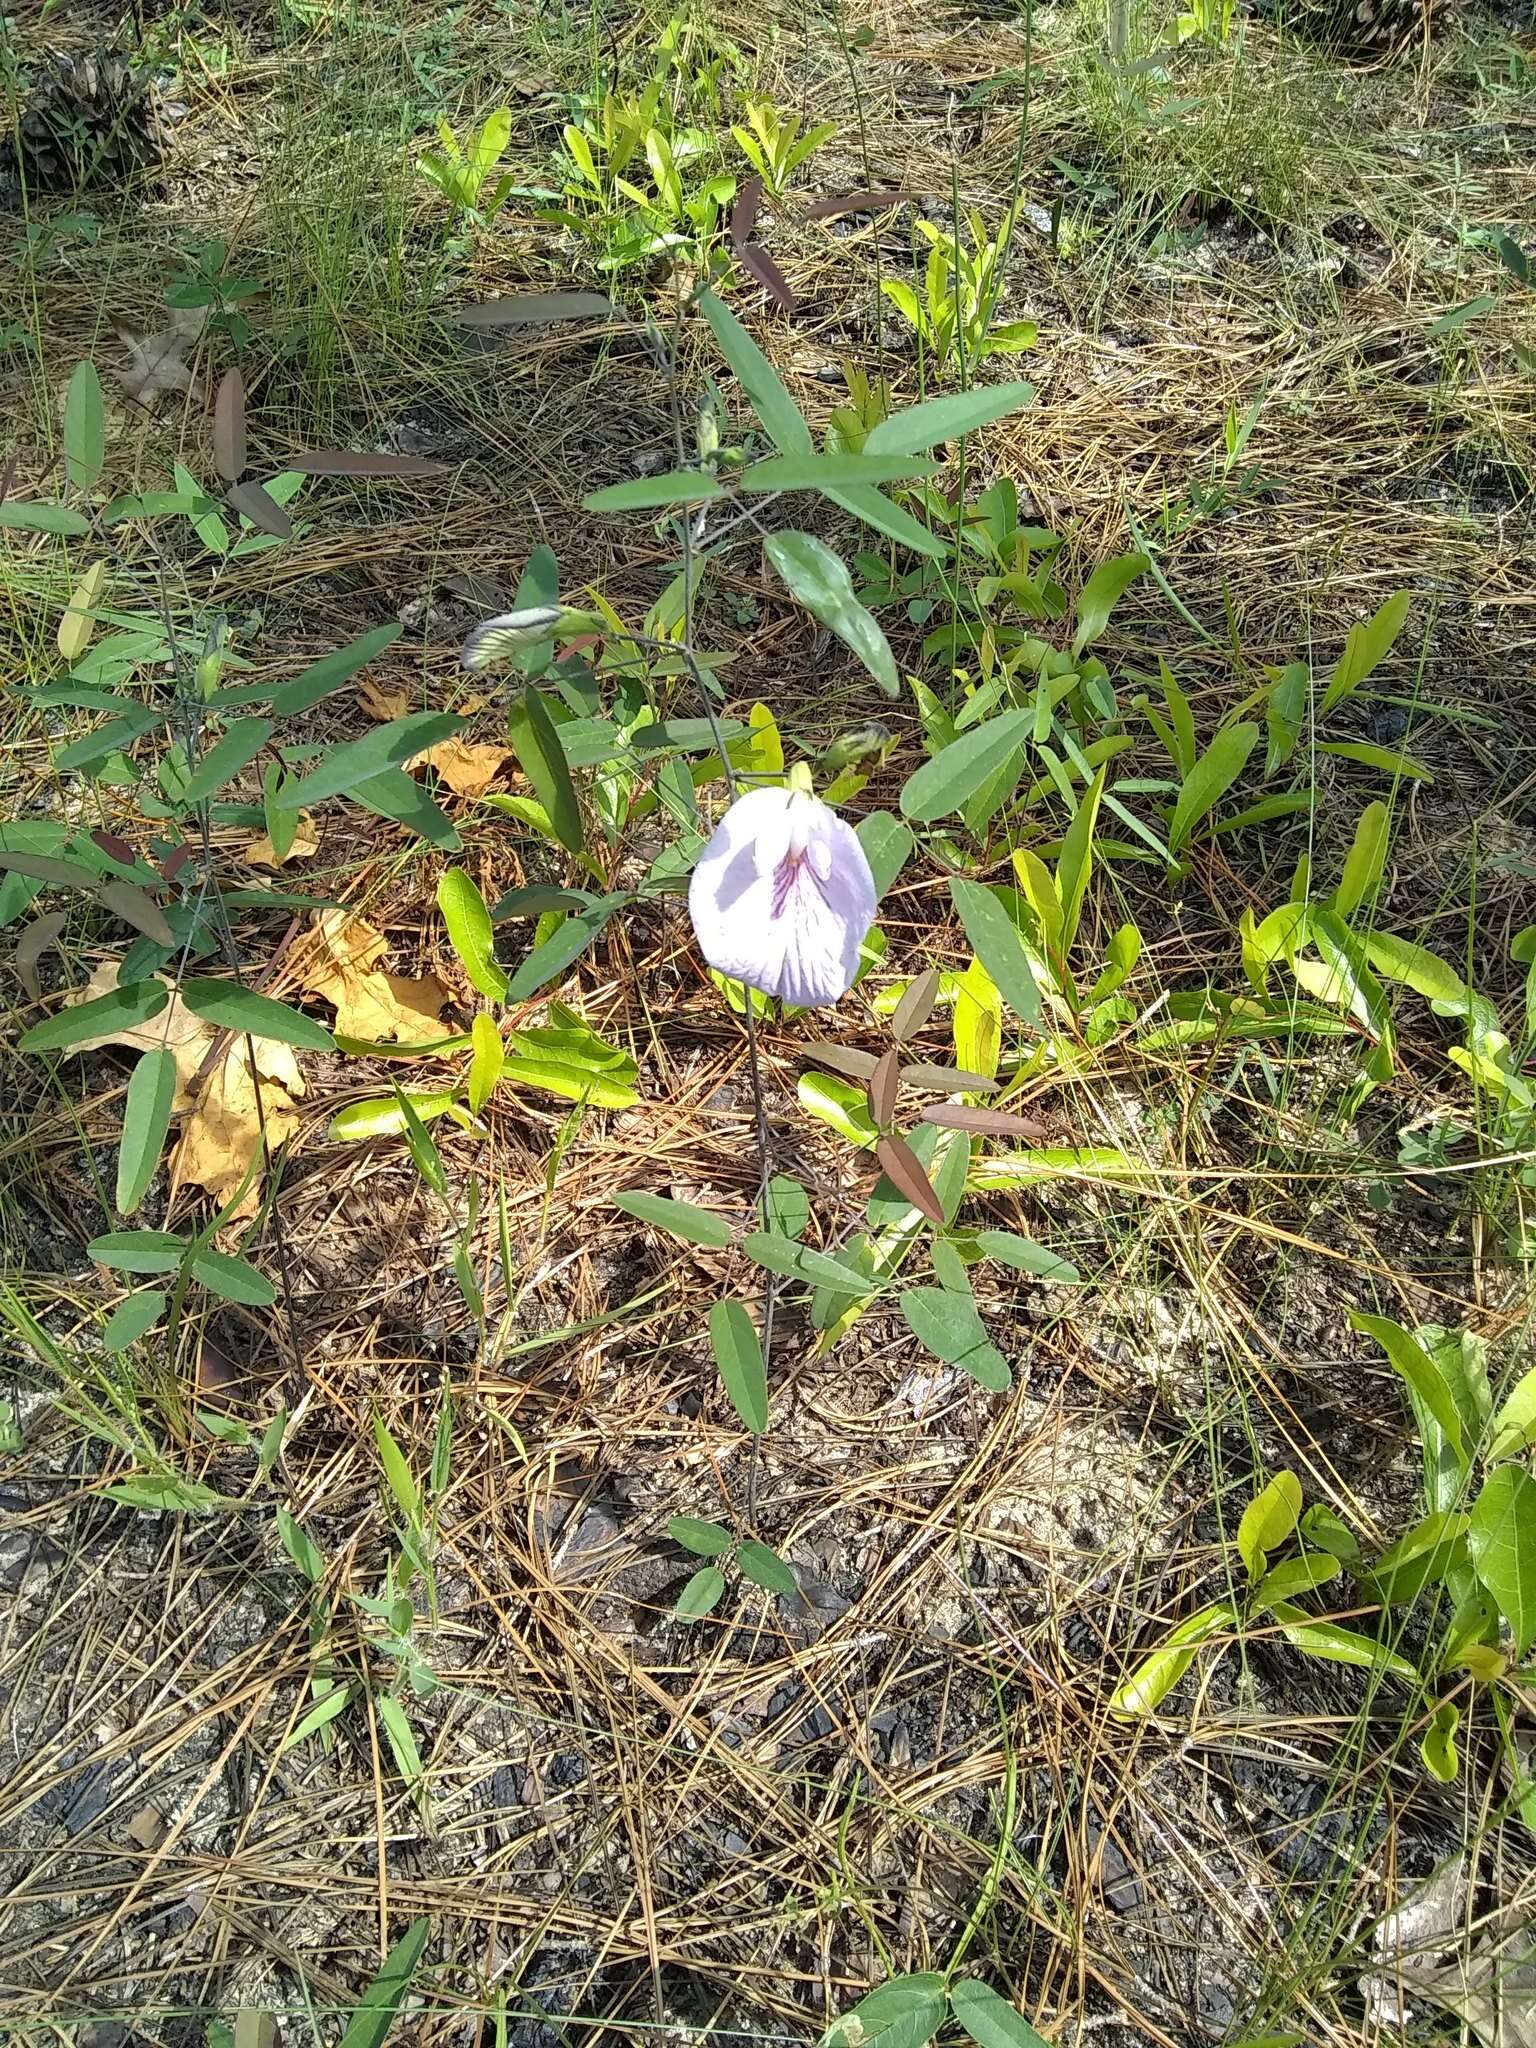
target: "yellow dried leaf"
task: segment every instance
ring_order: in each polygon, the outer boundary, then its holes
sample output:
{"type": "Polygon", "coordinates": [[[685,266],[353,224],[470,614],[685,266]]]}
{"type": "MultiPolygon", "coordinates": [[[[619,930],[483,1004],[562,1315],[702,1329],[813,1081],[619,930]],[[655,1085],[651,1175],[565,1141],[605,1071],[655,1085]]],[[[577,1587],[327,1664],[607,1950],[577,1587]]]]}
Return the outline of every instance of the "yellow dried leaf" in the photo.
{"type": "Polygon", "coordinates": [[[75,588],[57,629],[57,644],[60,654],[67,662],[74,663],[84,655],[94,635],[97,621],[89,615],[100,597],[108,566],[104,558],[91,565],[75,588]]]}
{"type": "MultiPolygon", "coordinates": [[[[299,1115],[292,1098],[304,1090],[292,1049],[272,1041],[255,1041],[256,1062],[260,1075],[260,1115],[257,1108],[257,1091],[244,1039],[232,1041],[202,1089],[170,1160],[172,1185],[194,1184],[207,1190],[219,1202],[225,1201],[241,1186],[265,1139],[270,1155],[298,1125],[299,1115]]],[[[232,1214],[240,1219],[255,1212],[262,1195],[258,1176],[232,1214]]]]}
{"type": "Polygon", "coordinates": [[[402,687],[387,687],[365,675],[358,685],[356,693],[360,706],[379,723],[387,723],[406,715],[411,707],[407,690],[402,687]]]}
{"type": "MultiPolygon", "coordinates": [[[[188,1086],[214,1042],[215,1026],[185,1008],[174,993],[166,1009],[143,1025],[108,1032],[78,1042],[74,1050],[87,1052],[110,1044],[145,1050],[167,1047],[174,1055],[178,1081],[172,1113],[186,1110],[192,1101],[188,1086]]],[[[118,962],[112,959],[98,967],[87,984],[68,998],[66,1008],[110,993],[118,987],[118,962]]]]}
{"type": "Polygon", "coordinates": [[[408,767],[430,766],[444,784],[458,794],[470,798],[478,797],[495,781],[511,756],[511,749],[493,744],[467,743],[454,736],[413,757],[408,767]]]}
{"type": "Polygon", "coordinates": [[[388,940],[361,919],[341,910],[318,913],[313,930],[295,951],[294,970],[304,989],[335,1006],[335,1030],[342,1036],[375,1041],[391,1040],[405,1044],[429,1042],[442,1036],[441,1011],[450,993],[436,977],[413,978],[396,976],[378,970],[375,964],[388,950],[388,940]]]}
{"type": "Polygon", "coordinates": [[[301,812],[296,832],[288,853],[280,858],[274,850],[269,835],[262,833],[237,855],[243,865],[278,869],[288,861],[307,859],[318,851],[320,842],[310,812],[301,812]]]}

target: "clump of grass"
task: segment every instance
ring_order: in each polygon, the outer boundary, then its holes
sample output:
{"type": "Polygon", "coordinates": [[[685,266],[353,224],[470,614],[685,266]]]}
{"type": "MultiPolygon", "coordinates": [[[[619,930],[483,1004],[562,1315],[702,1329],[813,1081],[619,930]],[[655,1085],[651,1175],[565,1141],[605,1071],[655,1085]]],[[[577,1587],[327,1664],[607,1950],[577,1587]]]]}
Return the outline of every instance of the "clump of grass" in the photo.
{"type": "Polygon", "coordinates": [[[1167,46],[1168,13],[1160,4],[1120,6],[1109,0],[1078,15],[1075,79],[1080,108],[1101,159],[1113,166],[1123,197],[1157,226],[1230,214],[1266,227],[1306,225],[1324,188],[1321,107],[1308,75],[1268,54],[1259,58],[1240,31],[1223,42],[1196,39],[1177,49],[1167,46]]]}

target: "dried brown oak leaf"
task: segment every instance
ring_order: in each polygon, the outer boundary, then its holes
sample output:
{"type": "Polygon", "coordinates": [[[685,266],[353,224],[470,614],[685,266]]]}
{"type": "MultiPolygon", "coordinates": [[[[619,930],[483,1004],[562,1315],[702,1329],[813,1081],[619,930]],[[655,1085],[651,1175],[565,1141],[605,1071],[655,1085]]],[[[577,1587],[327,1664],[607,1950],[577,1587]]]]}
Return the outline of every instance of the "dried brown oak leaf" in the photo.
{"type": "Polygon", "coordinates": [[[436,977],[408,978],[379,971],[377,964],[388,950],[388,939],[360,918],[341,909],[317,913],[313,930],[294,949],[293,972],[305,990],[334,1005],[338,1035],[375,1042],[389,1040],[405,1044],[430,1042],[445,1035],[439,1018],[450,993],[436,977]]]}

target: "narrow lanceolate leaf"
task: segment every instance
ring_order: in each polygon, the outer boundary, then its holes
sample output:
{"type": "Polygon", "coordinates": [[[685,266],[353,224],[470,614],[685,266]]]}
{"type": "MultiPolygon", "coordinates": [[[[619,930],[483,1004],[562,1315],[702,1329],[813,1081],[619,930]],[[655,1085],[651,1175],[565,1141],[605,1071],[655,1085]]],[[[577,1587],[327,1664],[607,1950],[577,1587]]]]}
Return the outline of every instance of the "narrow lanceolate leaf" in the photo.
{"type": "Polygon", "coordinates": [[[622,512],[704,502],[724,495],[722,487],[712,473],[701,471],[675,471],[605,487],[587,495],[582,502],[584,510],[595,512],[622,512]]]}
{"type": "Polygon", "coordinates": [[[866,1294],[872,1291],[874,1284],[868,1276],[857,1272],[837,1259],[769,1232],[756,1232],[745,1238],[741,1248],[758,1264],[782,1277],[841,1293],[866,1294]]]}
{"type": "Polygon", "coordinates": [[[510,979],[495,959],[493,927],[490,912],[472,878],[464,870],[448,869],[440,877],[436,894],[453,948],[472,985],[481,994],[494,1001],[505,1001],[510,979]]]}
{"type": "Polygon", "coordinates": [[[879,1063],[876,1056],[861,1049],[818,1040],[806,1040],[803,1047],[805,1054],[819,1065],[850,1078],[868,1083],[872,1078],[879,1063]]]}
{"type": "Polygon", "coordinates": [[[1176,855],[1199,823],[1206,817],[1240,775],[1261,734],[1258,725],[1248,720],[1219,733],[1183,782],[1170,822],[1167,844],[1176,855]]]}
{"type": "Polygon", "coordinates": [[[921,823],[932,823],[960,809],[993,776],[999,764],[1031,734],[1034,712],[1013,710],[968,729],[936,756],[923,763],[908,779],[901,792],[900,807],[904,815],[921,823]]]}
{"type": "Polygon", "coordinates": [[[114,1035],[146,1023],[164,1011],[170,998],[166,985],[157,978],[120,987],[107,994],[62,1011],[32,1027],[18,1042],[20,1050],[29,1052],[64,1049],[86,1038],[114,1035]]]}
{"type": "Polygon", "coordinates": [[[465,305],[454,310],[450,316],[457,325],[479,331],[554,323],[565,320],[616,317],[620,311],[611,300],[597,293],[580,291],[512,293],[495,300],[465,305]]]}
{"type": "Polygon", "coordinates": [[[356,1688],[349,1686],[340,1686],[325,1696],[300,1719],[277,1752],[281,1755],[298,1746],[325,1727],[345,1710],[352,1700],[356,1688]]]}
{"type": "Polygon", "coordinates": [[[759,1436],[768,1426],[769,1404],[764,1359],[757,1330],[745,1306],[735,1301],[720,1301],[711,1306],[708,1321],[710,1341],[726,1392],[746,1429],[759,1436]]]}
{"type": "Polygon", "coordinates": [[[1461,1417],[1450,1388],[1438,1364],[1412,1334],[1391,1319],[1352,1310],[1350,1318],[1351,1327],[1372,1337],[1384,1350],[1395,1369],[1442,1430],[1456,1455],[1461,1456],[1463,1440],[1461,1417]]]}
{"type": "Polygon", "coordinates": [[[778,265],[760,244],[744,242],[737,246],[737,255],[744,269],[768,290],[787,315],[793,315],[797,307],[796,295],[778,265]]]}
{"type": "Polygon", "coordinates": [[[366,451],[338,450],[308,450],[287,459],[287,469],[308,475],[382,479],[399,479],[439,477],[450,473],[450,465],[432,458],[366,451]]]}
{"type": "Polygon", "coordinates": [[[1041,1143],[1049,1134],[1047,1127],[1035,1119],[998,1109],[975,1105],[940,1103],[928,1105],[921,1113],[919,1121],[944,1129],[1019,1139],[1031,1144],[1041,1143]]]}
{"type": "Polygon", "coordinates": [[[87,492],[94,488],[100,477],[105,459],[105,410],[99,374],[89,360],[80,362],[72,375],[66,399],[63,434],[66,470],[70,484],[77,490],[87,492]]]}
{"type": "Polygon", "coordinates": [[[940,974],[938,968],[930,967],[918,975],[908,986],[891,1018],[891,1030],[894,1038],[903,1042],[917,1035],[925,1026],[936,1004],[940,983],[940,974]]]}
{"type": "Polygon", "coordinates": [[[725,1591],[725,1579],[717,1566],[707,1565],[695,1572],[684,1587],[673,1609],[676,1618],[685,1622],[692,1622],[705,1616],[718,1604],[725,1591]]]}
{"type": "Polygon", "coordinates": [[[0,528],[48,533],[63,537],[78,537],[88,534],[91,529],[89,519],[71,508],[39,501],[9,500],[0,503],[0,528]]]}
{"type": "Polygon", "coordinates": [[[530,686],[508,712],[508,739],[541,804],[560,843],[575,855],[584,849],[584,833],[580,808],[560,734],[540,693],[530,686]]]}
{"type": "Polygon", "coordinates": [[[568,917],[552,935],[529,954],[513,974],[507,993],[510,1002],[523,1002],[564,974],[600,933],[612,914],[616,901],[601,901],[579,914],[568,917]]]}
{"type": "Polygon", "coordinates": [[[763,194],[763,181],[761,176],[754,174],[743,183],[739,190],[729,219],[728,230],[733,246],[739,249],[751,239],[757,220],[763,194]]]}
{"type": "Polygon", "coordinates": [[[1035,395],[1035,386],[1023,381],[1013,381],[927,401],[901,411],[876,424],[865,440],[864,449],[868,455],[910,456],[970,433],[1028,405],[1035,395]]]}
{"type": "Polygon", "coordinates": [[[1005,1392],[1013,1382],[1009,1366],[989,1340],[972,1298],[938,1286],[905,1289],[900,1296],[900,1311],[914,1335],[923,1346],[943,1362],[960,1367],[990,1391],[1005,1392]]]}
{"type": "Polygon", "coordinates": [[[431,1921],[426,1916],[414,1922],[393,1946],[379,1972],[355,2008],[338,2048],[383,2048],[416,1971],[430,1935],[431,1921]]]}
{"type": "Polygon", "coordinates": [[[913,1088],[946,1093],[963,1090],[969,1092],[995,1093],[1003,1084],[995,1077],[973,1070],[958,1068],[935,1062],[917,1061],[904,1064],[900,1070],[903,1083],[913,1088]]]}
{"type": "Polygon", "coordinates": [[[159,1274],[175,1271],[190,1247],[187,1240],[171,1232],[139,1230],[107,1233],[91,1240],[85,1248],[90,1258],[115,1270],[146,1274],[159,1274]]]}
{"type": "Polygon", "coordinates": [[[959,878],[952,878],[949,889],[970,943],[1007,1005],[1021,1021],[1039,1024],[1043,1016],[1038,989],[1015,925],[997,895],[988,887],[959,878]]]}
{"type": "Polygon", "coordinates": [[[73,590],[67,607],[59,622],[56,638],[59,653],[66,662],[72,664],[80,660],[89,647],[96,625],[92,612],[100,598],[109,565],[104,557],[90,565],[73,590]]]}
{"type": "Polygon", "coordinates": [[[472,1056],[466,1084],[468,1105],[472,1114],[478,1115],[492,1095],[505,1067],[506,1059],[505,1044],[494,1020],[487,1012],[481,1011],[474,1018],[471,1032],[472,1056]]]}
{"type": "Polygon", "coordinates": [[[946,1220],[943,1206],[922,1165],[908,1142],[897,1133],[883,1133],[876,1145],[876,1157],[887,1179],[909,1203],[932,1222],[942,1227],[946,1220]]]}
{"type": "Polygon", "coordinates": [[[1473,1508],[1467,1538],[1474,1570],[1510,1625],[1517,1659],[1522,1658],[1536,1635],[1536,1479],[1517,1465],[1505,1465],[1490,1474],[1473,1508]]]}
{"type": "Polygon", "coordinates": [[[725,1218],[694,1204],[639,1190],[627,1190],[613,1196],[614,1205],[630,1216],[653,1225],[684,1241],[718,1249],[730,1244],[735,1234],[732,1224],[725,1218]]]}
{"type": "Polygon", "coordinates": [[[356,740],[331,749],[313,771],[280,790],[273,801],[282,809],[304,809],[324,798],[355,789],[459,731],[467,721],[449,713],[413,713],[380,726],[356,740]]]}
{"type": "Polygon", "coordinates": [[[306,709],[343,685],[401,636],[402,626],[393,622],[374,629],[343,648],[327,654],[274,692],[271,701],[271,708],[275,716],[288,716],[306,709]]]}
{"type": "Polygon", "coordinates": [[[1065,1284],[1077,1283],[1081,1277],[1075,1265],[1027,1237],[1003,1230],[984,1230],[977,1234],[976,1242],[985,1255],[995,1259],[1015,1270],[1032,1274],[1044,1279],[1065,1284]]]}
{"type": "Polygon", "coordinates": [[[175,935],[163,911],[144,891],[122,881],[108,878],[97,882],[93,893],[104,908],[161,946],[172,946],[175,942],[175,935]]]}
{"type": "Polygon", "coordinates": [[[68,921],[65,912],[56,912],[39,916],[31,921],[17,940],[13,960],[14,968],[32,1002],[41,1002],[42,991],[38,968],[42,953],[50,947],[58,948],[61,959],[67,959],[61,940],[68,921]]]}
{"type": "Polygon", "coordinates": [[[1384,873],[1390,824],[1387,806],[1378,799],[1366,806],[1358,821],[1351,849],[1345,861],[1342,877],[1331,906],[1340,916],[1347,917],[1374,895],[1384,873]]]}
{"type": "Polygon", "coordinates": [[[775,371],[740,322],[710,290],[699,294],[699,306],[714,332],[728,363],[743,387],[767,435],[782,454],[810,454],[814,446],[811,430],[775,371]]]}
{"type": "Polygon", "coordinates": [[[1233,1625],[1237,1617],[1233,1607],[1223,1601],[1200,1610],[1175,1628],[1160,1647],[1138,1663],[1111,1695],[1110,1709],[1117,1717],[1138,1718],[1152,1713],[1190,1668],[1199,1645],[1211,1636],[1233,1625]]]}
{"type": "Polygon", "coordinates": [[[220,1297],[241,1305],[261,1308],[271,1306],[276,1298],[276,1291],[271,1281],[248,1261],[205,1247],[193,1254],[189,1268],[192,1278],[220,1297]]]}
{"type": "Polygon", "coordinates": [[[186,1008],[223,1029],[278,1041],[305,1049],[328,1051],[336,1049],[332,1035],[324,1025],[283,1002],[225,980],[196,977],[182,983],[180,994],[186,1008]]]}
{"type": "Polygon", "coordinates": [[[272,720],[252,717],[233,720],[215,744],[202,756],[188,781],[174,799],[178,808],[189,808],[205,801],[228,783],[262,750],[273,730],[272,720]]]}
{"type": "Polygon", "coordinates": [[[857,656],[888,697],[895,699],[900,693],[899,677],[889,643],[875,618],[857,599],[847,567],[836,553],[812,535],[793,530],[770,535],[765,544],[771,562],[793,596],[857,656]]]}
{"type": "Polygon", "coordinates": [[[226,482],[237,483],[245,470],[247,456],[245,399],[243,377],[238,367],[231,367],[219,382],[215,402],[213,438],[215,466],[226,482]]]}
{"type": "Polygon", "coordinates": [[[871,1116],[877,1125],[889,1125],[894,1117],[901,1076],[899,1053],[893,1046],[875,1062],[869,1072],[868,1091],[871,1116]]]}
{"type": "Polygon", "coordinates": [[[933,466],[913,456],[875,457],[862,453],[799,456],[775,456],[753,463],[740,474],[740,488],[754,492],[777,492],[842,488],[852,485],[886,483],[932,473],[933,466]]]}
{"type": "Polygon", "coordinates": [[[251,479],[232,484],[225,495],[230,506],[260,532],[279,539],[291,537],[294,523],[285,508],[260,484],[251,479]]]}
{"type": "Polygon", "coordinates": [[[177,1070],[174,1054],[164,1046],[144,1053],[133,1070],[127,1087],[116,1177],[115,1206],[122,1215],[135,1213],[156,1172],[167,1133],[177,1086],[177,1070]]]}
{"type": "Polygon", "coordinates": [[[1286,1640],[1295,1648],[1324,1661],[1338,1662],[1362,1668],[1378,1668],[1410,1681],[1420,1681],[1420,1674],[1412,1663],[1380,1641],[1339,1624],[1317,1620],[1299,1608],[1281,1600],[1272,1604],[1271,1610],[1286,1640]]]}

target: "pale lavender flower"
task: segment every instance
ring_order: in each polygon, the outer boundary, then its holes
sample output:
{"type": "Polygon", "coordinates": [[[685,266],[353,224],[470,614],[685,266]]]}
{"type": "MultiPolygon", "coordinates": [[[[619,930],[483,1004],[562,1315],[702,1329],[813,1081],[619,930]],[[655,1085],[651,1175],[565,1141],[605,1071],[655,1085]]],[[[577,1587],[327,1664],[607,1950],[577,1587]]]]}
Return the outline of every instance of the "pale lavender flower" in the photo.
{"type": "Polygon", "coordinates": [[[858,970],[861,945],[874,919],[877,897],[869,863],[853,829],[806,787],[756,788],[733,801],[697,862],[689,890],[689,911],[702,952],[713,968],[753,989],[804,1008],[834,1004],[852,985],[858,970]]]}

